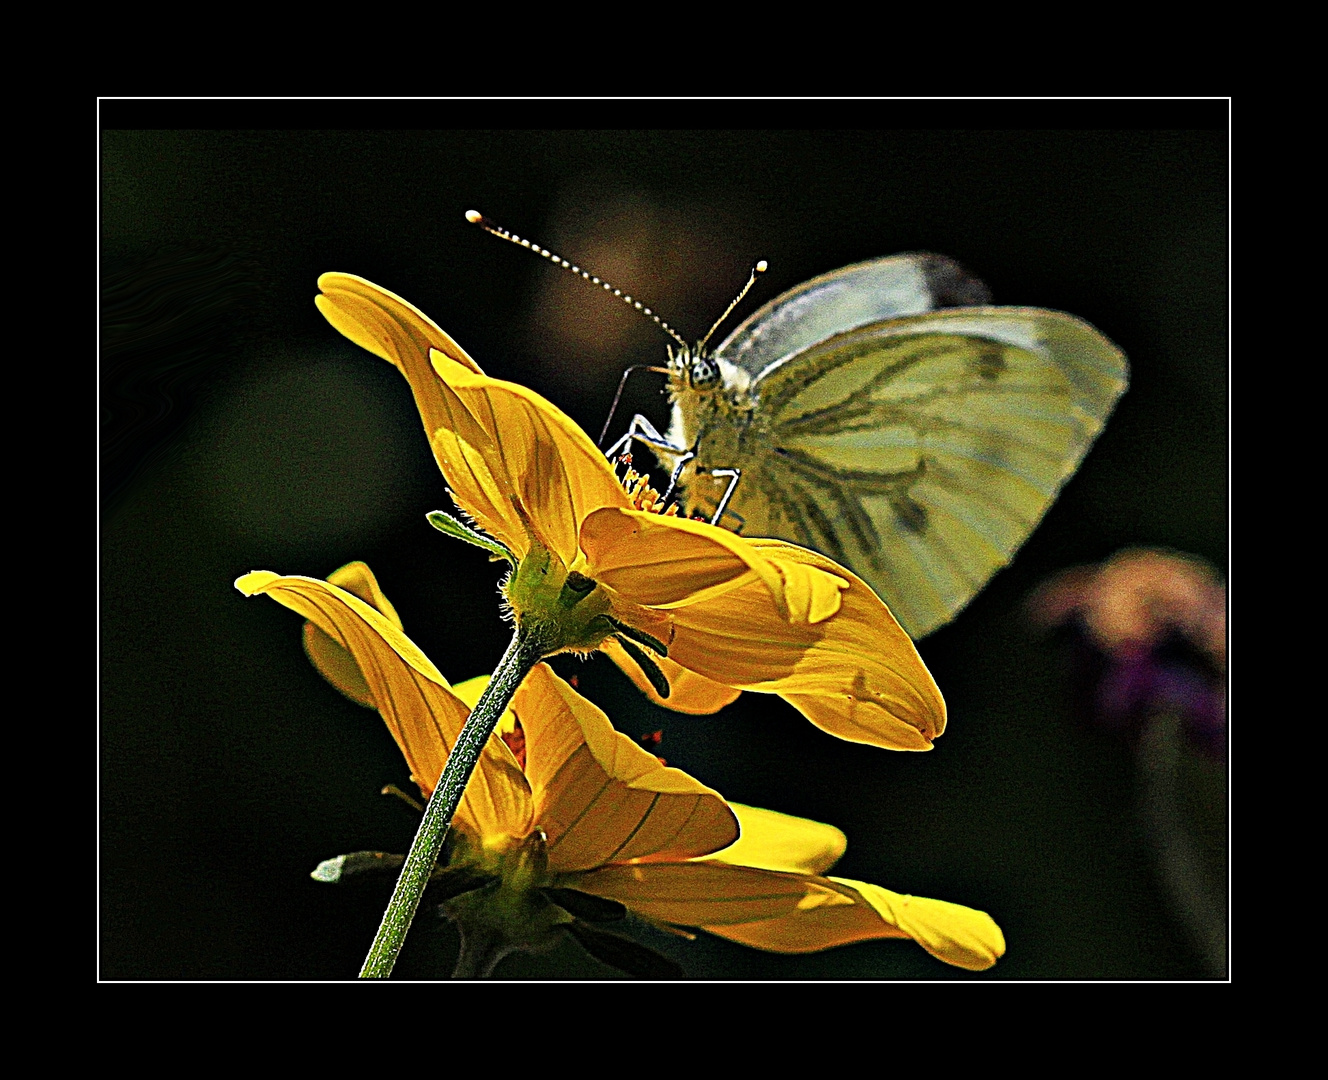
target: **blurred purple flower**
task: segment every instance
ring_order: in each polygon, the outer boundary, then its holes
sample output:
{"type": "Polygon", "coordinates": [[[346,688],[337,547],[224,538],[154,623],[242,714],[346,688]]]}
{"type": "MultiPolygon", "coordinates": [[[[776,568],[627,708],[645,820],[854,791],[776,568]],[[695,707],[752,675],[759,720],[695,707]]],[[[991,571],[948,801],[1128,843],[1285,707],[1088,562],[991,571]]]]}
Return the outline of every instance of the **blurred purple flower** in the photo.
{"type": "Polygon", "coordinates": [[[1029,615],[1041,627],[1067,629],[1077,643],[1079,692],[1091,716],[1102,726],[1134,737],[1150,718],[1166,711],[1178,715],[1191,742],[1215,758],[1223,758],[1226,750],[1226,590],[1211,567],[1194,557],[1158,550],[1126,549],[1099,566],[1071,568],[1047,581],[1029,597],[1029,615]]]}

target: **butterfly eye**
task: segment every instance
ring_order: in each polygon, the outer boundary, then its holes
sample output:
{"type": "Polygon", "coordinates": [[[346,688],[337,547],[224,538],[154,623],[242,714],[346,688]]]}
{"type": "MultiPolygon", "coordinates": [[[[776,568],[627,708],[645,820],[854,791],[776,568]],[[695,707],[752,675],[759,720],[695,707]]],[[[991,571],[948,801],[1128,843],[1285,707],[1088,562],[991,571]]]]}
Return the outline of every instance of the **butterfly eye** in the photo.
{"type": "Polygon", "coordinates": [[[689,383],[693,389],[707,389],[719,381],[720,375],[718,367],[713,361],[706,357],[698,355],[693,358],[688,371],[689,383]]]}

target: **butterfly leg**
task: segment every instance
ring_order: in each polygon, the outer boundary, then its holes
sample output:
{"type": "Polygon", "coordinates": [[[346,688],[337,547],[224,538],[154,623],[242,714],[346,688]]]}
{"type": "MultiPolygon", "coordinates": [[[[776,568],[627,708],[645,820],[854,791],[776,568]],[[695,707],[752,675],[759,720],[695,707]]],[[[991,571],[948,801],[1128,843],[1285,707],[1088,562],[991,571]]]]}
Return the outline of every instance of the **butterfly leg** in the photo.
{"type": "MultiPolygon", "coordinates": [[[[713,477],[730,477],[729,484],[719,503],[710,523],[717,526],[726,512],[727,505],[731,498],[741,477],[741,470],[736,468],[710,470],[713,477]]],[[[744,522],[742,518],[734,514],[740,522],[744,522]]]]}
{"type": "Polygon", "coordinates": [[[660,451],[673,455],[688,453],[685,448],[674,445],[658,432],[647,418],[640,414],[635,414],[630,424],[628,432],[615,443],[604,455],[611,460],[624,448],[630,451],[633,440],[641,441],[653,450],[660,451]]]}
{"type": "Polygon", "coordinates": [[[660,505],[666,505],[676,488],[679,477],[685,465],[697,456],[693,451],[688,451],[682,454],[672,470],[667,488],[660,500],[660,505]]]}
{"type": "Polygon", "coordinates": [[[732,518],[737,522],[737,526],[732,530],[736,535],[742,535],[745,524],[745,518],[730,509],[726,509],[724,512],[724,518],[732,518]]]}

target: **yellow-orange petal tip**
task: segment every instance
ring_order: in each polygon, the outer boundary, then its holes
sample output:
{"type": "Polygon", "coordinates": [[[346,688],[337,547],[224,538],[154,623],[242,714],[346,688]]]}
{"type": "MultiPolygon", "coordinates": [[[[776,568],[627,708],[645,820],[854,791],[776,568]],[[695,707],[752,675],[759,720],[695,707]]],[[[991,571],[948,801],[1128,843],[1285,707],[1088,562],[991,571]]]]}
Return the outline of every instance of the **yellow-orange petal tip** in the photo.
{"type": "Polygon", "coordinates": [[[280,575],[270,571],[254,571],[241,576],[235,580],[234,586],[246,596],[251,596],[262,590],[272,582],[278,579],[280,575]]]}

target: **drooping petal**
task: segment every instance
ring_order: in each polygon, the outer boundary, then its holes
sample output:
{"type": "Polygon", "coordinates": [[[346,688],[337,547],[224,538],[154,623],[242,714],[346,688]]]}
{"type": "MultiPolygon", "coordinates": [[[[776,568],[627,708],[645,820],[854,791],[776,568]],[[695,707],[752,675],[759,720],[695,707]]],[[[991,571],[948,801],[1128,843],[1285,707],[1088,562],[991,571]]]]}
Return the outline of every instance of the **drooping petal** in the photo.
{"type": "Polygon", "coordinates": [[[843,832],[834,826],[765,809],[730,802],[729,806],[737,816],[741,832],[738,840],[727,848],[705,857],[705,861],[712,861],[767,870],[808,874],[822,874],[842,856],[846,848],[846,838],[843,832]]]}
{"type": "Polygon", "coordinates": [[[731,844],[738,834],[737,821],[720,796],[681,771],[660,765],[659,760],[613,728],[606,715],[543,664],[534,669],[514,696],[512,707],[526,734],[526,773],[536,801],[532,824],[543,827],[548,838],[549,867],[553,872],[571,872],[615,861],[688,858],[709,853],[731,844]]]}
{"type": "Polygon", "coordinates": [[[458,369],[479,375],[478,365],[421,312],[391,292],[354,275],[331,273],[320,276],[318,283],[323,294],[314,299],[320,311],[335,328],[357,344],[396,365],[408,380],[437,461],[461,506],[487,531],[520,555],[527,549],[528,537],[511,503],[516,490],[499,459],[500,453],[482,424],[433,369],[431,354],[450,357],[458,369]],[[434,433],[447,431],[451,437],[441,446],[434,433]]]}
{"type": "Polygon", "coordinates": [[[600,650],[610,657],[651,701],[677,711],[695,715],[710,715],[740,697],[741,691],[701,676],[664,657],[652,657],[669,683],[670,696],[662,699],[638,666],[615,639],[610,638],[600,645],[600,650]]]}
{"type": "Polygon", "coordinates": [[[999,927],[987,913],[960,905],[938,900],[895,893],[873,884],[838,878],[829,879],[854,891],[866,900],[884,921],[897,927],[942,961],[971,970],[984,970],[992,966],[1005,952],[1005,940],[999,927]]]}
{"type": "MultiPolygon", "coordinates": [[[[432,793],[453,744],[470,711],[424,654],[388,619],[353,594],[319,579],[254,572],[237,579],[236,588],[246,595],[265,594],[313,622],[354,659],[385,722],[406,758],[414,780],[426,795],[432,793]]],[[[459,808],[456,821],[479,835],[525,835],[530,825],[531,800],[527,781],[502,741],[493,736],[487,744],[459,808]]]]}
{"type": "Polygon", "coordinates": [[[913,938],[941,961],[972,970],[988,969],[1005,951],[1004,939],[998,927],[985,913],[946,902],[904,896],[861,882],[803,874],[776,872],[706,860],[694,862],[615,866],[568,877],[568,883],[579,890],[619,901],[640,915],[664,923],[696,927],[741,944],[781,953],[806,953],[861,941],[890,938],[913,938]]]}
{"type": "Polygon", "coordinates": [[[487,378],[468,355],[418,310],[390,292],[351,274],[324,274],[319,280],[318,307],[335,327],[358,344],[396,364],[410,384],[435,456],[459,504],[488,532],[520,556],[528,549],[529,537],[523,514],[566,564],[574,561],[579,523],[596,506],[630,504],[606,460],[574,422],[540,396],[520,386],[487,378]]]}
{"type": "MultiPolygon", "coordinates": [[[[808,953],[862,941],[893,938],[906,939],[910,935],[883,919],[873,907],[852,890],[841,887],[835,889],[837,902],[782,910],[769,917],[755,920],[702,926],[707,932],[744,945],[769,951],[790,954],[808,953]]],[[[829,879],[819,879],[826,888],[831,886],[829,879]]]]}
{"type": "Polygon", "coordinates": [[[846,891],[827,880],[807,875],[776,872],[709,861],[612,866],[569,877],[573,888],[618,901],[647,918],[674,925],[703,927],[715,933],[715,928],[790,918],[823,907],[851,907],[855,901],[846,891]]]}
{"type": "Polygon", "coordinates": [[[481,368],[458,344],[419,309],[395,294],[355,275],[333,272],[320,275],[317,284],[323,295],[314,298],[319,310],[338,331],[363,348],[394,364],[413,382],[411,367],[427,357],[432,347],[480,374],[481,368]]]}
{"type": "MultiPolygon", "coordinates": [[[[862,580],[823,556],[776,540],[746,540],[771,562],[792,572],[800,567],[820,570],[849,583],[833,616],[816,621],[790,621],[777,610],[762,582],[749,582],[707,602],[673,609],[674,636],[668,652],[671,660],[705,677],[740,689],[780,694],[821,728],[845,740],[898,749],[925,750],[945,728],[944,700],[912,643],[881,601],[862,580]]],[[[826,607],[812,600],[805,609],[813,613],[826,607]]]]}
{"type": "MultiPolygon", "coordinates": [[[[349,698],[370,708],[377,707],[367,683],[350,653],[312,621],[306,621],[303,631],[304,647],[311,662],[327,680],[349,698]]],[[[353,594],[383,615],[400,630],[402,623],[395,609],[383,594],[376,579],[366,564],[355,560],[328,575],[327,581],[353,594]]]]}

